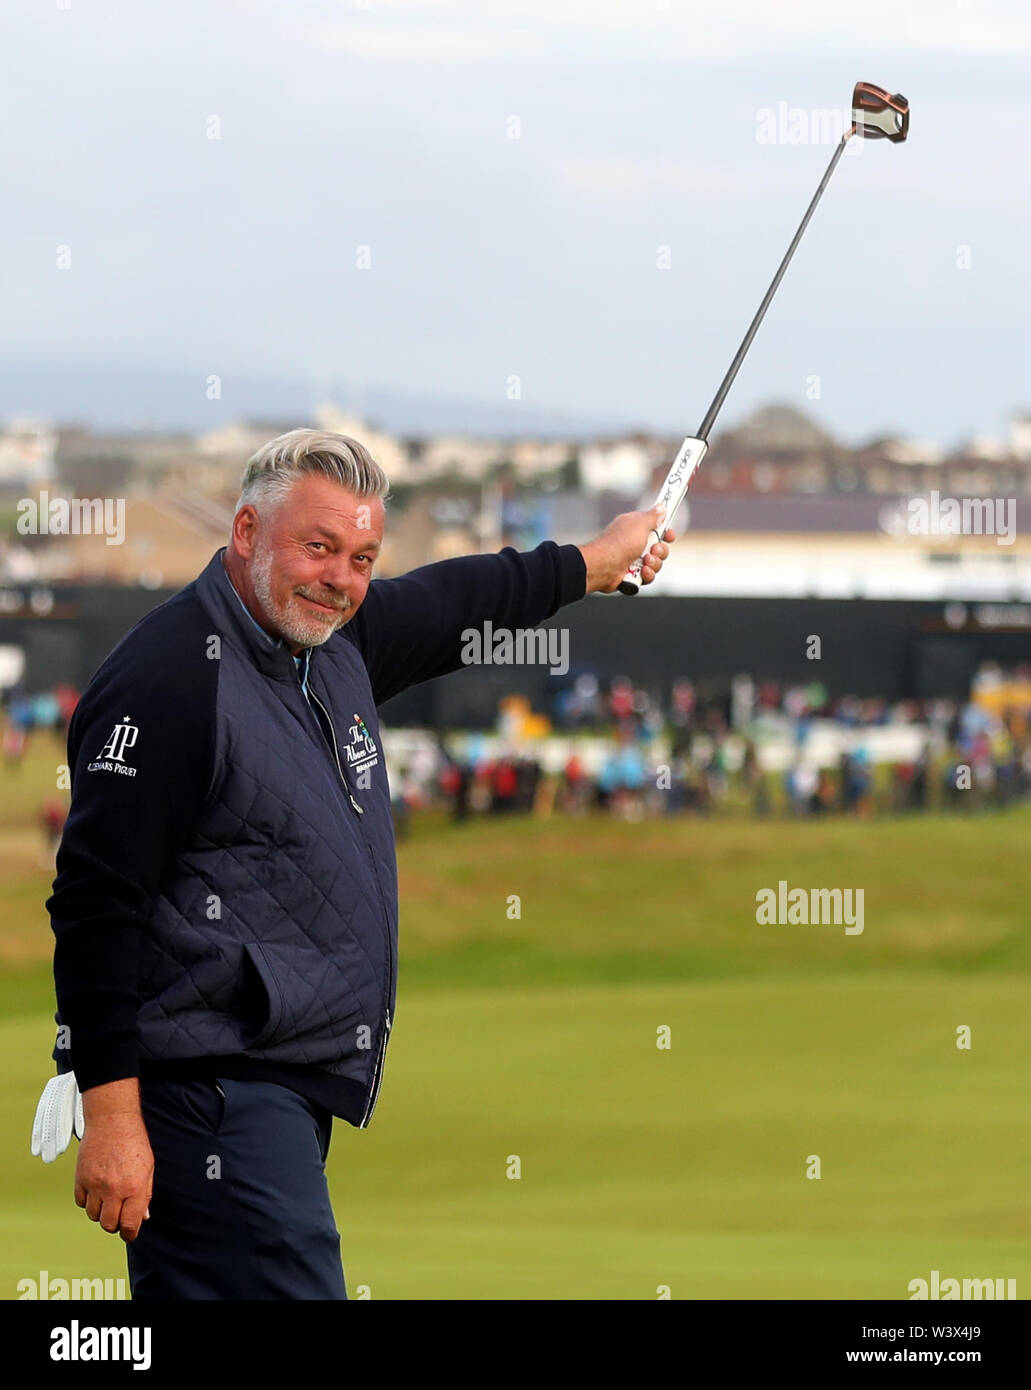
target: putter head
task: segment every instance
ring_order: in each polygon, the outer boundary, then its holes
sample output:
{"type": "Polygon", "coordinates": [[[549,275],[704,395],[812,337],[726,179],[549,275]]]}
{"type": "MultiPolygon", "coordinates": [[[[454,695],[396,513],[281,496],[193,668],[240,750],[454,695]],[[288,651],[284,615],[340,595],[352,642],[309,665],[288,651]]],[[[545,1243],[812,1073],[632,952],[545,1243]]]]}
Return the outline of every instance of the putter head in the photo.
{"type": "Polygon", "coordinates": [[[871,83],[858,82],[854,89],[852,104],[852,116],[858,134],[864,138],[873,139],[886,138],[899,144],[907,139],[909,124],[909,101],[900,94],[891,95],[885,90],[871,83]]]}

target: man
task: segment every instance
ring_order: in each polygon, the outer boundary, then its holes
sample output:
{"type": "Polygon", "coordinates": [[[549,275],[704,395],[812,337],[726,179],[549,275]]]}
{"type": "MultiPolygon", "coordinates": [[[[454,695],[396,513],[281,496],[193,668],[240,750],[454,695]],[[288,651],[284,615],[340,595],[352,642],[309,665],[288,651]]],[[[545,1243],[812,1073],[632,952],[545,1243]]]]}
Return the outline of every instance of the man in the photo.
{"type": "MultiPolygon", "coordinates": [[[[659,511],[627,513],[583,547],[545,542],[531,552],[464,557],[423,567],[395,580],[371,580],[383,533],[387,478],[362,445],[343,436],[298,429],[266,444],[248,463],[228,546],[218,551],[198,578],[136,624],[92,677],[68,729],[72,800],[48,905],[54,929],[59,1071],[40,1107],[32,1149],[52,1159],[70,1140],[75,1103],[82,1096],[75,1200],[91,1219],[125,1239],[133,1298],[347,1298],[325,1173],[333,1115],[366,1128],[376,1105],[394,1013],[397,953],[397,887],[390,799],[375,708],[407,687],[461,667],[462,631],[484,625],[531,628],[588,592],[612,592],[661,519],[659,511]]],[[[669,550],[663,541],[651,548],[642,581],[652,582],[669,550]]]]}

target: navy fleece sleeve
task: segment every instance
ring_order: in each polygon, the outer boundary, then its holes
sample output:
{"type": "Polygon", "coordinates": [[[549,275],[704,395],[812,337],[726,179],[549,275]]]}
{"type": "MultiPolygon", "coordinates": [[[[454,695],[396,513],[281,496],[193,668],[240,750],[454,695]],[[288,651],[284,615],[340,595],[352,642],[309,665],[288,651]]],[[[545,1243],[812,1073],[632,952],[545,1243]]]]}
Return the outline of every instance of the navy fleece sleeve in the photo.
{"type": "Polygon", "coordinates": [[[365,660],[377,706],[415,684],[460,668],[463,630],[479,628],[489,619],[495,627],[534,628],[562,607],[585,596],[587,567],[578,546],[545,541],[531,552],[519,552],[508,546],[496,554],[466,556],[425,565],[397,578],[372,581],[360,609],[349,626],[365,660]]]}
{"type": "Polygon", "coordinates": [[[165,873],[188,838],[211,785],[214,763],[215,700],[219,661],[208,659],[193,625],[177,639],[176,624],[162,623],[124,640],[94,676],[73,715],[67,735],[72,801],[58,853],[52,895],[46,903],[55,937],[54,972],[58,1006],[57,1021],[69,1034],[70,1054],[61,1048],[61,1033],[53,1054],[61,1071],[73,1067],[81,1090],[138,1074],[139,946],[165,873]]]}

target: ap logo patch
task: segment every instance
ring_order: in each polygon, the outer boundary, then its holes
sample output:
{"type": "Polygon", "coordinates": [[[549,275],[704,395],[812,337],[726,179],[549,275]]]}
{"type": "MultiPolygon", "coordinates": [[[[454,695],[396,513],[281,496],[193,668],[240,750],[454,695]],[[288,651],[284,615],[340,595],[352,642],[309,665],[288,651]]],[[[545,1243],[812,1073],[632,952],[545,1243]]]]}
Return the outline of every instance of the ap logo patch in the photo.
{"type": "Polygon", "coordinates": [[[114,726],[111,736],[99,752],[97,759],[88,765],[86,771],[110,771],[123,775],[134,777],[137,771],[136,767],[126,763],[125,758],[126,752],[136,744],[140,728],[132,724],[130,716],[126,715],[122,721],[114,726]]]}

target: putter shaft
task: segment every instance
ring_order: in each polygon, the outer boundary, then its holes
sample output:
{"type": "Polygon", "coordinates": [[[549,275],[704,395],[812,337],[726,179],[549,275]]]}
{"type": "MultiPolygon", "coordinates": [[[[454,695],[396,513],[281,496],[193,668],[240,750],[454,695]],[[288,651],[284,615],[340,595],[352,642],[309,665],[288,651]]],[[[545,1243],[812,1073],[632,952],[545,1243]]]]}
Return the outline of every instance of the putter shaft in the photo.
{"type": "Polygon", "coordinates": [[[697,437],[706,441],[725,399],[806,228],[843,152],[848,139],[855,133],[857,127],[853,124],[840,140],[808,208],[724,378],[697,431],[697,437]]]}

